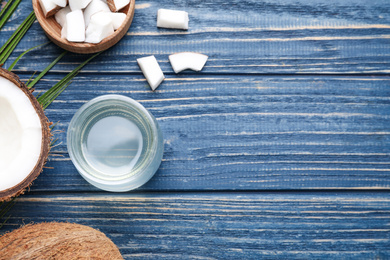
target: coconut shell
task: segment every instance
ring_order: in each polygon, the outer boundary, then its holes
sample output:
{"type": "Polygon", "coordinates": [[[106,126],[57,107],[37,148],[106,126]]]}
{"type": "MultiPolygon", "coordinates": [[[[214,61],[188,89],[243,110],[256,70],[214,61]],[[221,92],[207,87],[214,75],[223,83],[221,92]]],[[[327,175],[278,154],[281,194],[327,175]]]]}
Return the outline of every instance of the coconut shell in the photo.
{"type": "Polygon", "coordinates": [[[0,239],[0,260],[13,259],[17,260],[22,259],[56,259],[60,260],[85,259],[99,259],[110,260],[123,259],[116,245],[105,235],[101,232],[87,226],[76,224],[51,222],[53,223],[44,223],[32,225],[27,225],[4,235],[0,239]]]}
{"type": "Polygon", "coordinates": [[[6,70],[0,67],[0,77],[4,77],[12,82],[22,90],[28,98],[39,116],[42,128],[42,141],[40,157],[36,164],[34,168],[26,178],[21,182],[17,185],[9,189],[0,191],[0,202],[9,200],[13,197],[23,194],[26,189],[31,186],[33,181],[37,178],[42,171],[45,164],[47,160],[50,149],[51,136],[50,127],[49,128],[50,123],[47,118],[42,107],[39,103],[35,97],[26,86],[20,79],[17,75],[6,70]]]}

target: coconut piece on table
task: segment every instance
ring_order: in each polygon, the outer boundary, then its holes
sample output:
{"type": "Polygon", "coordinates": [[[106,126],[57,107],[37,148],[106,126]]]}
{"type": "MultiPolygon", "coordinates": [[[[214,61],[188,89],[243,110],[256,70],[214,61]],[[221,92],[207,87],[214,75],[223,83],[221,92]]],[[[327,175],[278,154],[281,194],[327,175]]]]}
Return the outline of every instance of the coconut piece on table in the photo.
{"type": "Polygon", "coordinates": [[[39,0],[40,5],[44,15],[47,18],[54,15],[57,11],[61,9],[61,7],[56,4],[51,0],[39,0]]]}
{"type": "Polygon", "coordinates": [[[159,9],[157,15],[157,27],[176,29],[180,29],[187,30],[189,21],[188,13],[184,11],[171,10],[167,9],[159,9]]]}
{"type": "Polygon", "coordinates": [[[181,52],[183,53],[178,53],[170,55],[169,58],[170,62],[175,73],[178,73],[184,70],[189,69],[196,71],[201,71],[203,68],[206,62],[207,62],[208,56],[203,54],[191,52],[181,52]]]}
{"type": "Polygon", "coordinates": [[[106,1],[112,12],[116,12],[120,10],[126,6],[130,3],[130,0],[108,0],[106,1]]]}
{"type": "Polygon", "coordinates": [[[163,73],[155,57],[153,56],[147,56],[149,57],[145,57],[137,59],[138,64],[142,71],[150,86],[153,91],[159,86],[164,79],[165,78],[163,73]]]}
{"type": "Polygon", "coordinates": [[[122,25],[126,18],[126,14],[122,13],[109,13],[111,17],[113,26],[114,28],[114,30],[116,30],[122,25]]]}
{"type": "Polygon", "coordinates": [[[69,0],[69,5],[72,11],[79,10],[86,8],[88,5],[92,0],[69,0]]]}
{"type": "Polygon", "coordinates": [[[67,5],[67,0],[51,0],[52,2],[61,7],[66,7],[67,5]]]}
{"type": "Polygon", "coordinates": [[[106,3],[100,0],[92,0],[90,4],[85,8],[84,13],[85,26],[88,27],[92,15],[94,15],[95,13],[102,12],[110,12],[110,9],[106,3]]]}
{"type": "Polygon", "coordinates": [[[71,12],[71,10],[69,6],[68,6],[64,8],[63,8],[56,13],[55,16],[55,20],[62,26],[60,27],[64,27],[64,26],[66,19],[66,15],[71,12]]]}
{"type": "Polygon", "coordinates": [[[99,43],[105,38],[114,33],[114,28],[112,24],[112,21],[110,13],[106,12],[99,12],[93,15],[92,14],[88,27],[86,31],[86,37],[85,42],[94,43],[99,43]]]}
{"type": "Polygon", "coordinates": [[[84,18],[82,10],[76,10],[71,12],[66,15],[66,28],[67,26],[66,33],[66,37],[68,41],[73,42],[84,42],[85,40],[85,25],[84,18]]]}

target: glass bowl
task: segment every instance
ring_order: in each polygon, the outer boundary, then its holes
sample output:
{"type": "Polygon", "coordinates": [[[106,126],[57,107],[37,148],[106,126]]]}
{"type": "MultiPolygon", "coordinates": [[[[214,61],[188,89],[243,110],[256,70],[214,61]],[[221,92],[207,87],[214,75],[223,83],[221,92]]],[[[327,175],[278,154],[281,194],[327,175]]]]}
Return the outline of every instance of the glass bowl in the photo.
{"type": "Polygon", "coordinates": [[[69,125],[67,135],[67,147],[71,160],[82,177],[94,186],[107,191],[122,192],[135,189],[146,183],[157,171],[161,162],[163,154],[163,138],[162,133],[154,116],[139,103],[131,98],[119,95],[104,95],[91,100],[82,106],[73,117],[69,125]]]}

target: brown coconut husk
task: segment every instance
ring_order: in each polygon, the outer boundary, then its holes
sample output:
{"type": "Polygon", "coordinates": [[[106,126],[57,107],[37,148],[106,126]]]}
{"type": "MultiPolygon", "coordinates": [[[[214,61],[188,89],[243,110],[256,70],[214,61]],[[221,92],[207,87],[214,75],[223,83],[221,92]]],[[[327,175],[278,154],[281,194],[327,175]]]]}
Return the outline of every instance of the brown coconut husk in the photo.
{"type": "Polygon", "coordinates": [[[13,259],[17,260],[24,259],[56,259],[60,260],[87,259],[99,259],[110,260],[123,259],[118,248],[106,235],[99,231],[87,226],[77,224],[52,222],[24,226],[0,237],[0,260],[13,259]]]}
{"type": "Polygon", "coordinates": [[[40,119],[42,127],[42,141],[40,157],[36,164],[34,168],[26,178],[21,182],[17,185],[9,189],[0,191],[0,201],[7,201],[14,197],[18,196],[24,193],[25,190],[31,186],[33,181],[37,178],[42,171],[45,164],[47,160],[50,149],[51,136],[50,127],[51,124],[47,118],[42,107],[32,93],[20,79],[17,75],[2,68],[0,68],[0,77],[4,77],[12,82],[21,89],[28,98],[36,111],[36,112],[40,119]]]}

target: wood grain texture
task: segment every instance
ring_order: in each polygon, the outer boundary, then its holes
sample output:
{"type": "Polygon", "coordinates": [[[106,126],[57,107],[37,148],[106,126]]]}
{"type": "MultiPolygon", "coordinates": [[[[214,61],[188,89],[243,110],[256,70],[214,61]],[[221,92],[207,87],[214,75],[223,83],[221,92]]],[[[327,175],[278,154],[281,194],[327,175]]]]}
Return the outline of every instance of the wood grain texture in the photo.
{"type": "MultiPolygon", "coordinates": [[[[155,93],[151,91],[143,77],[138,75],[95,75],[92,80],[89,74],[80,74],[63,94],[45,111],[49,119],[58,122],[55,138],[59,138],[59,145],[54,148],[47,166],[54,169],[45,169],[41,177],[35,183],[32,190],[69,190],[80,191],[93,189],[77,173],[68,156],[66,146],[66,131],[73,114],[87,101],[100,95],[116,93],[131,97],[144,105],[157,119],[164,134],[165,152],[162,164],[154,178],[141,189],[146,190],[220,190],[335,189],[390,189],[390,77],[280,77],[237,76],[233,77],[198,75],[173,77],[169,76],[155,93]]],[[[37,93],[53,85],[59,77],[48,76],[41,82],[37,93]]]]}
{"type": "Polygon", "coordinates": [[[12,211],[12,216],[3,232],[31,222],[38,223],[45,221],[64,221],[86,225],[98,229],[107,235],[118,246],[125,259],[310,259],[388,259],[390,255],[390,201],[388,195],[383,193],[319,194],[315,193],[293,194],[264,194],[186,193],[182,194],[121,194],[117,195],[105,194],[86,194],[42,196],[34,196],[28,195],[20,198],[12,211]]]}
{"type": "MultiPolygon", "coordinates": [[[[307,1],[281,0],[258,1],[254,0],[242,1],[238,0],[228,1],[221,0],[207,1],[191,0],[165,1],[140,1],[137,4],[133,23],[127,36],[114,47],[103,54],[101,60],[92,62],[88,70],[95,71],[127,72],[141,73],[135,59],[147,55],[156,55],[165,73],[174,73],[168,62],[168,55],[176,52],[189,51],[204,53],[210,57],[203,73],[288,74],[357,74],[361,73],[372,74],[389,74],[390,38],[390,2],[386,0],[307,1]],[[157,28],[156,23],[156,15],[159,8],[186,10],[190,16],[190,28],[187,32],[157,28]]],[[[44,50],[31,53],[19,63],[18,71],[26,71],[42,70],[61,50],[53,44],[44,50]],[[40,63],[30,63],[34,59],[38,59],[40,63]]],[[[32,9],[30,1],[23,1],[15,14],[0,35],[0,45],[4,42],[16,27],[32,9]]],[[[42,29],[36,22],[30,30],[27,36],[18,47],[13,58],[28,48],[47,41],[42,29]]],[[[58,71],[71,70],[74,62],[80,59],[80,55],[72,55],[56,67],[58,71]]]]}
{"type": "MultiPolygon", "coordinates": [[[[390,259],[390,203],[389,199],[390,181],[390,2],[386,0],[287,0],[243,1],[203,0],[147,1],[137,0],[134,20],[129,32],[117,45],[103,53],[84,68],[69,87],[45,112],[51,121],[58,122],[56,137],[60,143],[53,149],[47,167],[31,188],[31,192],[19,199],[3,232],[19,227],[23,223],[50,221],[68,221],[91,226],[104,232],[119,246],[126,259],[390,259]],[[113,93],[129,96],[140,102],[155,115],[164,133],[165,153],[161,167],[152,180],[135,192],[116,194],[100,192],[82,179],[70,161],[66,149],[66,130],[72,116],[81,105],[100,95],[113,93]],[[183,51],[194,51],[208,55],[209,59],[201,74],[188,71],[175,75],[168,61],[168,55],[183,51]],[[156,13],[159,8],[186,10],[190,16],[190,28],[187,32],[156,28],[156,13]],[[155,55],[167,78],[156,92],[151,92],[135,60],[146,55],[155,55]]],[[[51,44],[27,54],[18,64],[16,71],[26,81],[34,71],[41,71],[63,51],[51,44]]],[[[83,55],[67,54],[36,87],[36,94],[47,90],[85,59],[83,55]]],[[[6,68],[22,51],[48,40],[36,22],[8,61],[6,68]]],[[[30,1],[23,1],[15,14],[0,35],[1,45],[32,9],[30,1]]]]}

